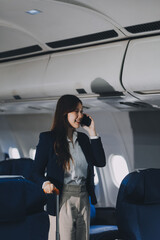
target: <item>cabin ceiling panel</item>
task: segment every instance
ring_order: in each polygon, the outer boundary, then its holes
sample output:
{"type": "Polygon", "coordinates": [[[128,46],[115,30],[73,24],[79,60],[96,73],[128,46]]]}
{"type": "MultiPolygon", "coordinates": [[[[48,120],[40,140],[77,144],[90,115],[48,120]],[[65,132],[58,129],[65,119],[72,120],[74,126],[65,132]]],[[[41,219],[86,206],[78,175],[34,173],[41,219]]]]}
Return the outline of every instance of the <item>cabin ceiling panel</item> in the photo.
{"type": "MultiPolygon", "coordinates": [[[[39,49],[29,53],[42,52],[46,52],[64,48],[68,48],[78,46],[83,46],[96,43],[121,39],[135,35],[142,35],[160,32],[160,19],[159,17],[160,1],[156,0],[126,1],[126,0],[119,1],[115,0],[83,0],[79,1],[73,0],[15,0],[10,1],[0,0],[0,26],[1,30],[0,45],[0,52],[10,51],[32,46],[34,45],[39,46],[39,49]],[[34,9],[39,10],[39,14],[31,15],[26,12],[34,9]],[[98,34],[101,34],[95,38],[94,34],[98,34]],[[131,25],[135,29],[130,29],[131,25]]],[[[10,59],[10,60],[17,56],[25,56],[27,55],[23,50],[0,56],[3,63],[3,57],[10,59]]]]}
{"type": "Polygon", "coordinates": [[[24,48],[29,46],[36,45],[37,43],[37,41],[30,36],[24,32],[20,31],[16,29],[2,26],[0,26],[0,52],[8,51],[20,48],[24,48]]]}
{"type": "Polygon", "coordinates": [[[120,0],[122,1],[112,0],[98,0],[100,1],[94,0],[83,0],[79,1],[71,1],[73,2],[77,2],[85,4],[101,12],[110,18],[114,22],[123,28],[129,26],[141,24],[149,22],[159,21],[160,19],[159,11],[160,7],[160,1],[158,0],[148,0],[132,1],[120,0]]]}
{"type": "Polygon", "coordinates": [[[9,3],[4,0],[1,1],[0,19],[9,23],[13,23],[27,32],[32,33],[35,38],[40,41],[45,42],[56,41],[75,37],[94,33],[113,29],[114,27],[111,23],[107,21],[104,16],[94,11],[74,5],[55,2],[56,1],[48,1],[18,0],[14,0],[9,3]],[[30,15],[25,12],[32,9],[36,9],[40,10],[40,13],[36,15],[30,15]]]}

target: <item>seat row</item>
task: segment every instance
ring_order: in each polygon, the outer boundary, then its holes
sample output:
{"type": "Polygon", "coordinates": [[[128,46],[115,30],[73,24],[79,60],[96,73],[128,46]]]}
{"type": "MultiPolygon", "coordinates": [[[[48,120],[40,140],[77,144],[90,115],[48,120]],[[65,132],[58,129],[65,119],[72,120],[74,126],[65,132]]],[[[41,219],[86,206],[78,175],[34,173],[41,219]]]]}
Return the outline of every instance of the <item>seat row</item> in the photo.
{"type": "MultiPolygon", "coordinates": [[[[160,229],[159,225],[160,219],[160,169],[146,169],[129,173],[123,180],[120,187],[117,199],[116,209],[112,208],[95,208],[91,203],[91,215],[90,240],[113,240],[117,239],[128,240],[156,240],[160,238],[160,229]]],[[[41,188],[31,181],[31,175],[33,168],[33,160],[26,158],[1,161],[0,164],[0,238],[3,240],[11,240],[13,237],[17,240],[48,240],[49,220],[48,215],[44,209],[47,200],[46,196],[41,188]]]]}
{"type": "MultiPolygon", "coordinates": [[[[32,179],[31,175],[33,168],[33,160],[26,158],[19,159],[13,159],[2,161],[0,163],[0,230],[0,238],[3,240],[11,240],[13,237],[17,240],[48,240],[49,220],[47,213],[44,210],[44,206],[47,201],[46,196],[41,188],[31,181],[32,179]]],[[[115,209],[110,208],[102,209],[97,209],[91,204],[91,217],[90,236],[90,240],[115,240],[118,236],[118,230],[114,220],[115,209]]]]}

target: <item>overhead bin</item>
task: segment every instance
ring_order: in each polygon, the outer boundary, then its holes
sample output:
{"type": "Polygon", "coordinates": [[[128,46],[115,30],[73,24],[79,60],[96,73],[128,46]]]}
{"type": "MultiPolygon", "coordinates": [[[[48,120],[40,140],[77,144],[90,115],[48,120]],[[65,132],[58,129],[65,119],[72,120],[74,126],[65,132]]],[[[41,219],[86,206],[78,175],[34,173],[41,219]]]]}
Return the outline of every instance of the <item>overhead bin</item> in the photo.
{"type": "Polygon", "coordinates": [[[127,40],[122,42],[119,42],[110,44],[106,44],[99,46],[97,46],[81,49],[55,54],[52,55],[46,72],[44,84],[44,88],[45,94],[49,95],[49,96],[65,94],[66,93],[74,93],[72,94],[83,93],[90,94],[94,93],[103,94],[111,92],[123,92],[124,90],[120,83],[120,74],[123,58],[127,44],[127,40]]]}
{"type": "Polygon", "coordinates": [[[133,95],[143,101],[153,104],[160,104],[160,36],[155,36],[151,37],[133,40],[130,41],[127,52],[124,64],[122,78],[122,83],[125,89],[133,95]]]}
{"type": "Polygon", "coordinates": [[[45,95],[44,94],[42,84],[43,84],[44,76],[47,67],[49,56],[44,56],[42,57],[29,59],[21,60],[14,62],[4,63],[0,65],[0,100],[16,99],[27,98],[34,98],[45,95]]]}
{"type": "Polygon", "coordinates": [[[4,63],[0,65],[0,82],[1,86],[0,91],[0,100],[22,98],[22,99],[29,98],[39,98],[59,96],[66,93],[75,94],[105,94],[123,92],[124,90],[120,83],[120,75],[122,63],[125,51],[127,45],[127,41],[123,41],[110,44],[105,44],[97,46],[57,53],[52,54],[52,55],[36,57],[19,61],[4,63]]]}

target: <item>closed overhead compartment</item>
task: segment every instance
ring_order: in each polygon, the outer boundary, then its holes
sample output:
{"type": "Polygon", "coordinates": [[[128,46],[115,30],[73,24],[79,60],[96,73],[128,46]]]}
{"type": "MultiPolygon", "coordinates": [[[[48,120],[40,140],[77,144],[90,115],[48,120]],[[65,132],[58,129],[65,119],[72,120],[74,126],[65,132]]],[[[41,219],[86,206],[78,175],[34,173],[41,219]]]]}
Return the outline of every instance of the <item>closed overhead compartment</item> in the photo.
{"type": "Polygon", "coordinates": [[[13,99],[35,98],[40,97],[44,95],[42,83],[44,78],[44,76],[48,62],[48,60],[49,56],[40,56],[42,57],[37,57],[35,58],[16,61],[14,62],[4,63],[0,65],[0,101],[4,100],[13,99]]]}
{"type": "Polygon", "coordinates": [[[156,36],[152,37],[144,38],[141,39],[131,40],[129,44],[124,63],[123,71],[122,76],[122,83],[125,89],[133,95],[141,100],[142,100],[151,104],[158,104],[159,106],[160,100],[160,36],[156,36]]]}
{"type": "Polygon", "coordinates": [[[123,59],[128,41],[123,41],[114,43],[106,44],[97,46],[74,50],[56,53],[49,55],[25,59],[1,64],[0,69],[0,82],[1,86],[0,91],[0,101],[11,99],[25,99],[30,98],[34,99],[38,98],[55,97],[68,93],[73,94],[95,94],[104,95],[122,93],[124,90],[120,82],[120,76],[123,59]]]}
{"type": "Polygon", "coordinates": [[[48,65],[44,81],[44,88],[45,94],[50,96],[55,95],[59,95],[67,93],[74,93],[72,94],[82,93],[91,94],[96,93],[102,95],[106,95],[110,93],[123,92],[124,90],[120,82],[120,73],[124,55],[128,41],[119,42],[113,43],[81,49],[69,51],[62,53],[53,54],[48,65]]]}

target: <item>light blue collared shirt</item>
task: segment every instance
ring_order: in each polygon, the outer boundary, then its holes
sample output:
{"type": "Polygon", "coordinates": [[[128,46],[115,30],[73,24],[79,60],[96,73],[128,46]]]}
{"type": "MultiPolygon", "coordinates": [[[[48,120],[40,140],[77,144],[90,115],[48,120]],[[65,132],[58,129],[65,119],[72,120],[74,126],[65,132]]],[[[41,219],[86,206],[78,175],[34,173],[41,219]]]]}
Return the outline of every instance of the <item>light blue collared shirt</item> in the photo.
{"type": "Polygon", "coordinates": [[[86,159],[82,150],[78,142],[77,138],[77,134],[76,130],[73,134],[73,144],[68,138],[70,154],[71,154],[73,160],[74,161],[70,160],[70,170],[65,170],[64,177],[64,184],[79,185],[84,185],[87,177],[87,169],[88,165],[86,159]]]}

